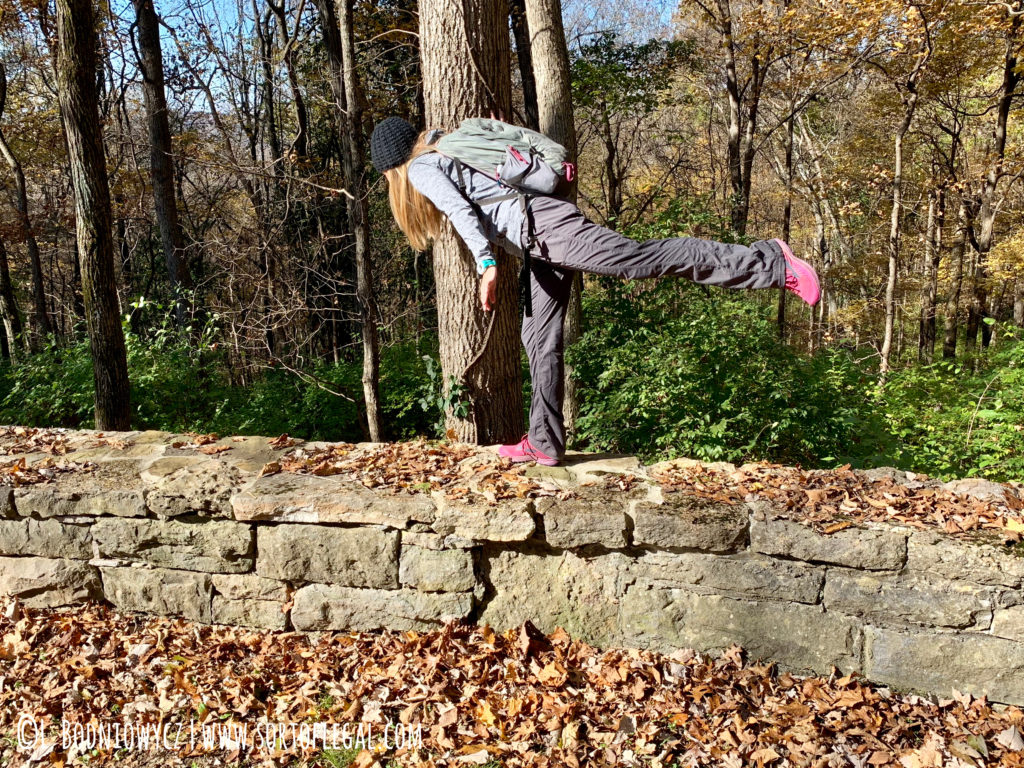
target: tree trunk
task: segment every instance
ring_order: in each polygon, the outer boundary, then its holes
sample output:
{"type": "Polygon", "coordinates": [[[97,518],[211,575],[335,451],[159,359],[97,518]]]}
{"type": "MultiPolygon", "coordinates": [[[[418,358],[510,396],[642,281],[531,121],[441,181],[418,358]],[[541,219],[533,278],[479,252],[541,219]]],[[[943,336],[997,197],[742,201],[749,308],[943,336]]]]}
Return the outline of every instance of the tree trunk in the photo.
{"type": "MultiPolygon", "coordinates": [[[[26,182],[20,162],[11,149],[0,129],[0,152],[10,167],[14,177],[19,224],[27,247],[32,278],[33,313],[31,327],[30,344],[33,349],[39,349],[42,338],[52,332],[52,326],[46,304],[45,288],[40,254],[29,213],[26,182]]],[[[7,82],[5,69],[0,61],[0,117],[2,117],[6,99],[7,82]]]]}
{"type": "Polygon", "coordinates": [[[919,329],[919,361],[932,363],[936,338],[936,310],[938,279],[938,272],[941,260],[942,234],[944,224],[945,190],[941,186],[929,196],[929,203],[923,268],[925,287],[921,302],[921,311],[919,329]]]}
{"type": "Polygon", "coordinates": [[[918,98],[917,93],[914,89],[915,81],[910,79],[910,92],[904,101],[905,115],[894,140],[894,163],[892,201],[888,242],[888,272],[885,296],[885,322],[880,364],[880,384],[884,382],[889,371],[896,311],[896,290],[901,228],[903,164],[903,141],[911,125],[918,98]]]}
{"type": "MultiPolygon", "coordinates": [[[[561,0],[526,0],[526,11],[529,33],[529,46],[532,50],[533,72],[537,87],[537,107],[539,131],[566,147],[571,162],[577,161],[577,143],[572,100],[570,66],[562,18],[561,0]]],[[[582,311],[581,294],[583,286],[582,273],[577,272],[574,276],[564,327],[564,346],[568,347],[577,342],[582,334],[582,311]]],[[[563,410],[567,441],[575,434],[575,426],[579,413],[579,394],[577,382],[572,376],[572,367],[565,364],[563,410]]],[[[569,196],[575,202],[577,189],[575,179],[570,187],[569,196]]]]}
{"type": "Polygon", "coordinates": [[[271,152],[273,175],[279,175],[282,171],[278,162],[283,154],[277,129],[274,84],[274,75],[272,63],[274,46],[271,13],[268,8],[261,21],[257,0],[252,0],[255,24],[254,28],[260,43],[260,61],[263,78],[262,82],[264,123],[267,139],[271,152]]]}
{"type": "Polygon", "coordinates": [[[742,234],[745,227],[739,202],[742,197],[743,183],[743,175],[741,107],[741,90],[737,73],[736,54],[732,26],[732,18],[730,0],[717,0],[719,18],[713,20],[718,27],[725,57],[726,89],[729,108],[729,117],[727,131],[728,165],[732,197],[730,204],[732,228],[736,234],[742,234]]]}
{"type": "Polygon", "coordinates": [[[192,285],[184,249],[184,236],[179,222],[174,182],[174,166],[171,135],[165,92],[159,21],[154,5],[154,0],[134,0],[138,30],[139,62],[143,80],[143,91],[150,147],[150,172],[153,189],[154,206],[169,279],[173,295],[179,324],[184,321],[184,309],[180,294],[181,289],[190,289],[192,285]]]}
{"type": "Polygon", "coordinates": [[[956,351],[958,330],[959,308],[963,279],[963,264],[968,236],[967,231],[970,226],[966,202],[961,200],[958,208],[957,223],[957,232],[951,254],[951,263],[955,265],[955,272],[952,279],[953,291],[951,298],[946,310],[944,325],[943,359],[952,359],[956,358],[956,351]]]}
{"type": "Polygon", "coordinates": [[[296,121],[296,132],[291,147],[295,159],[304,158],[308,155],[308,116],[294,61],[294,44],[298,35],[305,3],[304,0],[299,0],[296,11],[295,30],[289,34],[288,24],[284,2],[278,4],[267,0],[267,4],[277,19],[277,24],[283,52],[283,59],[292,95],[292,104],[296,121]]]}
{"type": "Polygon", "coordinates": [[[349,220],[354,237],[357,279],[357,296],[360,306],[362,325],[363,363],[362,381],[370,441],[378,442],[382,439],[382,421],[379,398],[379,347],[377,331],[377,307],[374,292],[365,170],[365,152],[363,134],[363,97],[356,67],[353,15],[353,0],[337,0],[337,10],[342,48],[342,72],[346,106],[342,134],[344,153],[344,172],[348,189],[355,199],[348,201],[349,220]]]}
{"type": "Polygon", "coordinates": [[[982,345],[987,348],[991,337],[991,326],[983,322],[988,314],[988,280],[987,261],[994,237],[994,224],[1000,206],[996,195],[1000,181],[1004,174],[1003,167],[1011,106],[1021,80],[1016,53],[1020,44],[1021,18],[1019,11],[1012,16],[1010,27],[1006,35],[1002,82],[996,112],[996,121],[992,137],[989,168],[982,189],[978,217],[978,231],[975,240],[977,255],[971,311],[971,323],[967,330],[967,345],[974,345],[979,325],[982,333],[982,345]]]}
{"type": "Polygon", "coordinates": [[[0,238],[0,320],[3,324],[4,333],[2,335],[7,342],[7,357],[13,360],[18,360],[22,332],[21,323],[10,277],[8,259],[4,241],[0,238]]]}
{"type": "MultiPolygon", "coordinates": [[[[795,115],[792,113],[787,123],[785,150],[786,192],[783,221],[782,238],[785,242],[790,243],[791,235],[793,193],[794,185],[794,165],[793,167],[795,115]]],[[[785,340],[786,334],[786,307],[787,291],[783,286],[779,291],[777,307],[777,327],[780,340],[785,340]]],[[[790,112],[794,112],[793,99],[790,99],[790,112]]]]}
{"type": "MultiPolygon", "coordinates": [[[[511,23],[516,47],[516,54],[520,72],[525,114],[526,127],[544,132],[540,127],[538,107],[538,87],[535,75],[535,66],[533,60],[531,37],[528,25],[528,10],[526,0],[510,0],[511,23]]],[[[559,29],[562,21],[559,17],[559,29]]]]}
{"type": "Polygon", "coordinates": [[[129,385],[126,357],[115,278],[110,197],[97,94],[97,52],[99,48],[92,0],[57,0],[57,89],[69,150],[69,162],[75,202],[77,241],[82,274],[85,309],[93,361],[95,388],[95,425],[98,430],[126,430],[130,428],[129,385]]]}
{"type": "Polygon", "coordinates": [[[1015,281],[1015,287],[1013,311],[1013,318],[1015,326],[1024,328],[1024,279],[1018,277],[1015,281]]]}
{"type": "MultiPolygon", "coordinates": [[[[489,318],[480,311],[478,280],[468,252],[449,225],[433,246],[441,365],[445,384],[452,378],[467,389],[469,412],[465,419],[447,408],[447,432],[458,440],[486,444],[515,442],[522,434],[522,405],[519,326],[516,297],[518,264],[505,254],[498,254],[497,302],[489,318]]],[[[502,0],[428,0],[419,6],[419,24],[426,121],[428,126],[452,131],[466,117],[510,112],[510,59],[507,4],[502,0]]]]}

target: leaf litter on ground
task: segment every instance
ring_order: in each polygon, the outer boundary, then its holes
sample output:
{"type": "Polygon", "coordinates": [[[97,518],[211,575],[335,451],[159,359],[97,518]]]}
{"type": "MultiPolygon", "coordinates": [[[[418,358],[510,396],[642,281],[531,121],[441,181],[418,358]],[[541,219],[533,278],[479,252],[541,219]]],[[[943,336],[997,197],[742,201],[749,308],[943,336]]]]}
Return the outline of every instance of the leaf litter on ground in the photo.
{"type": "MultiPolygon", "coordinates": [[[[451,623],[430,632],[299,633],[258,631],[119,613],[99,603],[58,610],[29,610],[7,600],[0,621],[0,733],[13,734],[21,717],[34,718],[55,746],[35,765],[116,765],[131,768],[154,766],[325,766],[338,764],[331,752],[284,739],[273,752],[255,738],[245,745],[185,744],[177,750],[98,750],[86,756],[64,748],[58,735],[63,724],[166,723],[235,724],[253,734],[267,723],[361,723],[379,738],[386,723],[419,726],[423,744],[417,748],[355,751],[353,765],[434,768],[484,764],[509,768],[579,766],[893,766],[899,768],[931,766],[1024,766],[1024,710],[953,690],[951,698],[904,694],[864,682],[858,675],[799,676],[751,658],[736,644],[715,655],[682,650],[666,655],[640,650],[594,648],[558,629],[547,636],[528,623],[501,634],[486,626],[451,623]]],[[[28,757],[12,739],[0,741],[0,764],[25,765],[28,757]]]]}

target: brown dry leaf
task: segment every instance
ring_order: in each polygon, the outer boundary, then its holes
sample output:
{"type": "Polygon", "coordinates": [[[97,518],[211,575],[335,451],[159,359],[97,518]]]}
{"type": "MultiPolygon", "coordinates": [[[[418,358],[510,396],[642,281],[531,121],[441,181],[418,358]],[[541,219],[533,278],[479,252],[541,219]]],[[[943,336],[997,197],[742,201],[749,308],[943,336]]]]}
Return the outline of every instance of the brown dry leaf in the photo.
{"type": "Polygon", "coordinates": [[[263,465],[257,477],[262,477],[276,474],[282,471],[282,467],[280,463],[276,461],[272,461],[263,465]]]}
{"type": "Polygon", "coordinates": [[[208,445],[203,445],[198,448],[199,452],[209,455],[217,455],[232,450],[233,446],[220,445],[222,446],[208,445]]]}
{"type": "Polygon", "coordinates": [[[1014,518],[1008,518],[1006,521],[1005,526],[1007,530],[1015,532],[1024,532],[1024,519],[1014,518]]]}
{"type": "Polygon", "coordinates": [[[287,433],[285,433],[276,438],[268,439],[268,445],[274,448],[290,448],[298,444],[298,440],[290,437],[287,433]]]}
{"type": "Polygon", "coordinates": [[[379,763],[373,753],[367,749],[363,749],[349,765],[352,768],[379,768],[379,763]]]}
{"type": "Polygon", "coordinates": [[[1015,751],[1024,751],[1024,737],[1016,725],[1012,725],[1001,732],[995,737],[996,742],[1008,750],[1015,751]]]}

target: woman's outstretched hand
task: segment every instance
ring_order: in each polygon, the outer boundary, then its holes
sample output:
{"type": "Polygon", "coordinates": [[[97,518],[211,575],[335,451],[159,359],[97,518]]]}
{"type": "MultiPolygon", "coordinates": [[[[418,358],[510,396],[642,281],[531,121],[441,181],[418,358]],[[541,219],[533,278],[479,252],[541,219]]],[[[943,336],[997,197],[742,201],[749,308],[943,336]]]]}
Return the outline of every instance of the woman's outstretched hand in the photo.
{"type": "Polygon", "coordinates": [[[486,268],[481,277],[480,284],[480,298],[484,311],[490,311],[494,306],[496,294],[497,270],[495,266],[490,266],[486,268]]]}

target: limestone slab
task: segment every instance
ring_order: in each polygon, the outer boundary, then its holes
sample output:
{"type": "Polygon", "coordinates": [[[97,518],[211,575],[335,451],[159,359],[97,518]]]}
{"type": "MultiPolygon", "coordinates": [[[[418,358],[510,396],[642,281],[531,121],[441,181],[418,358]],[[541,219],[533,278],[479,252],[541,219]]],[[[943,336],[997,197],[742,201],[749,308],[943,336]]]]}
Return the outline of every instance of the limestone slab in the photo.
{"type": "Polygon", "coordinates": [[[982,501],[991,501],[1001,502],[1006,500],[1008,496],[1017,496],[1012,488],[1006,485],[981,478],[962,478],[947,482],[942,487],[958,495],[982,501]]]}
{"type": "Polygon", "coordinates": [[[1017,605],[994,610],[991,633],[996,636],[1024,643],[1024,605],[1017,605]]]}
{"type": "Polygon", "coordinates": [[[15,516],[14,497],[14,491],[12,487],[0,485],[0,518],[11,517],[15,516]]]}
{"type": "Polygon", "coordinates": [[[996,595],[992,589],[967,582],[960,582],[938,579],[921,574],[894,575],[861,572],[837,568],[829,568],[825,578],[824,603],[827,609],[860,616],[873,623],[888,625],[912,623],[930,626],[959,628],[988,627],[996,595]]]}
{"type": "Polygon", "coordinates": [[[954,688],[978,696],[986,695],[993,701],[1019,704],[1024,702],[1024,643],[980,633],[905,632],[895,629],[867,626],[865,630],[865,673],[869,679],[907,689],[949,696],[954,688]]]}
{"type": "Polygon", "coordinates": [[[92,529],[92,537],[96,541],[100,557],[146,562],[158,566],[206,572],[246,572],[253,568],[253,531],[249,525],[226,520],[209,520],[185,522],[172,519],[126,519],[104,518],[96,521],[92,529]]]}
{"type": "Polygon", "coordinates": [[[449,592],[470,591],[474,588],[476,581],[474,576],[472,555],[469,551],[458,549],[438,550],[403,544],[401,549],[399,569],[399,581],[404,585],[430,592],[449,591],[449,592]]]}
{"type": "Polygon", "coordinates": [[[438,624],[451,619],[465,618],[472,608],[473,598],[471,593],[429,593],[411,589],[382,590],[356,588],[322,584],[310,584],[296,591],[291,616],[292,625],[297,630],[344,630],[367,631],[381,629],[410,630],[423,630],[436,629],[438,624]]]}
{"type": "Polygon", "coordinates": [[[0,520],[0,555],[33,555],[47,557],[89,560],[93,555],[89,525],[69,524],[50,519],[42,520],[31,518],[0,520]]]}
{"type": "Polygon", "coordinates": [[[763,502],[751,502],[754,512],[751,527],[751,548],[764,554],[785,556],[804,561],[835,564],[864,569],[900,569],[906,558],[906,534],[898,531],[875,530],[858,527],[847,528],[831,534],[820,534],[808,526],[794,520],[772,517],[772,506],[763,502]]]}
{"type": "Polygon", "coordinates": [[[204,623],[210,623],[212,618],[211,609],[211,575],[164,568],[102,567],[101,571],[104,596],[121,611],[136,611],[168,616],[178,616],[204,623]]]}
{"type": "Polygon", "coordinates": [[[672,493],[664,495],[664,502],[642,501],[632,502],[630,514],[633,520],[633,540],[635,544],[664,549],[688,549],[712,552],[729,552],[744,548],[747,539],[748,509],[742,504],[730,505],[679,493],[672,493]]]}
{"type": "Polygon", "coordinates": [[[845,672],[858,669],[860,662],[860,644],[859,623],[847,617],[826,613],[821,606],[738,599],[716,594],[701,594],[682,588],[660,588],[650,583],[639,581],[628,589],[622,599],[620,621],[627,643],[664,652],[679,648],[692,648],[702,651],[719,651],[735,643],[744,647],[751,661],[759,658],[776,661],[792,671],[810,670],[817,673],[828,673],[832,664],[845,672]]]}
{"type": "Polygon", "coordinates": [[[589,545],[600,545],[611,549],[622,548],[628,544],[626,536],[626,515],[627,495],[612,491],[604,493],[584,492],[577,498],[562,499],[555,497],[542,497],[535,502],[536,511],[543,516],[545,540],[552,546],[560,548],[576,548],[589,545]]]}
{"type": "Polygon", "coordinates": [[[830,567],[826,575],[823,599],[827,609],[858,616],[879,624],[897,624],[909,622],[927,625],[960,628],[989,626],[996,596],[992,589],[963,581],[954,581],[919,575],[880,575],[830,567]]]}
{"type": "Polygon", "coordinates": [[[140,473],[141,479],[147,491],[146,500],[148,508],[161,517],[171,517],[192,514],[202,514],[220,517],[232,517],[232,510],[230,500],[241,485],[241,477],[238,470],[223,461],[203,455],[194,455],[162,457],[145,466],[140,473]]]}
{"type": "Polygon", "coordinates": [[[146,515],[145,494],[140,477],[139,462],[123,460],[112,460],[99,465],[91,471],[75,470],[61,474],[56,482],[21,487],[16,489],[14,503],[16,514],[25,517],[48,518],[62,516],[109,516],[142,517],[146,515]]]}
{"type": "Polygon", "coordinates": [[[270,600],[283,602],[287,600],[288,594],[287,583],[280,581],[266,578],[253,574],[215,574],[211,577],[214,590],[228,600],[243,600],[248,599],[265,601],[270,600]]]}
{"type": "Polygon", "coordinates": [[[571,451],[566,453],[564,466],[578,483],[596,483],[611,475],[629,475],[642,476],[644,472],[638,458],[634,456],[609,454],[599,455],[571,451]]]}
{"type": "Polygon", "coordinates": [[[683,553],[654,552],[645,554],[631,566],[631,571],[639,578],[658,585],[672,587],[695,585],[707,590],[726,594],[809,603],[817,603],[824,579],[824,568],[787,560],[777,559],[746,552],[728,556],[689,552],[683,553]]]}
{"type": "Polygon", "coordinates": [[[231,499],[234,517],[239,520],[263,520],[285,522],[320,523],[380,524],[403,529],[412,521],[431,522],[435,515],[434,503],[425,495],[374,491],[358,483],[332,478],[286,472],[281,472],[255,479],[231,499]]]}
{"type": "Polygon", "coordinates": [[[481,564],[484,578],[490,587],[488,600],[478,620],[503,630],[516,627],[529,620],[544,632],[553,632],[559,625],[575,637],[600,646],[617,644],[619,637],[617,618],[620,596],[628,577],[629,557],[617,552],[585,557],[569,549],[555,554],[542,551],[515,551],[487,546],[481,554],[481,564]]]}
{"type": "Polygon", "coordinates": [[[288,615],[282,602],[251,599],[229,599],[219,595],[214,595],[212,601],[212,619],[213,623],[273,630],[282,630],[286,628],[288,615]]]}
{"type": "Polygon", "coordinates": [[[282,524],[274,526],[258,527],[256,572],[263,577],[287,581],[320,582],[355,587],[396,588],[398,584],[398,532],[372,528],[352,528],[299,524],[282,524]]]}
{"type": "Polygon", "coordinates": [[[95,568],[79,560],[37,557],[0,557],[0,595],[18,598],[26,606],[32,608],[49,608],[79,603],[101,595],[99,576],[95,568]]]}
{"type": "Polygon", "coordinates": [[[993,545],[944,535],[931,531],[913,531],[907,542],[907,571],[932,573],[951,579],[968,579],[977,583],[1020,587],[1024,581],[1024,558],[1010,551],[1002,550],[993,545]]]}
{"type": "Polygon", "coordinates": [[[532,512],[532,501],[527,499],[517,500],[504,500],[492,505],[482,502],[469,502],[448,499],[442,491],[434,491],[432,496],[437,507],[436,517],[431,524],[432,529],[443,536],[452,536],[482,542],[507,542],[524,541],[532,536],[536,528],[532,512]]]}

